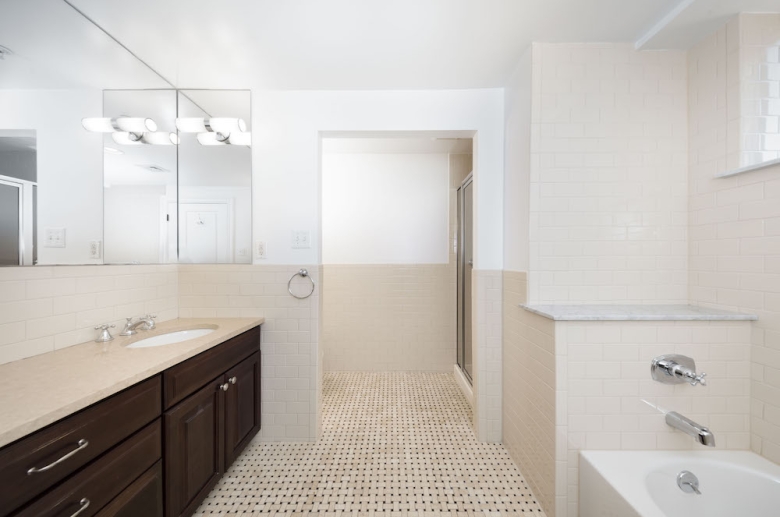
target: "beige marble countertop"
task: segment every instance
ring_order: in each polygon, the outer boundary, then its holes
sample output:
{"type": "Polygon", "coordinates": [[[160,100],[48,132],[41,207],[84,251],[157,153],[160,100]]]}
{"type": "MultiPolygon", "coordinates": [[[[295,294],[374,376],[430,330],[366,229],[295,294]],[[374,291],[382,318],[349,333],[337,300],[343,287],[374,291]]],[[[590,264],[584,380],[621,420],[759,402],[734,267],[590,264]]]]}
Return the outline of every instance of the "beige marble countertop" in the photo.
{"type": "Polygon", "coordinates": [[[205,319],[177,319],[159,323],[153,331],[139,331],[137,335],[126,337],[115,336],[114,340],[107,343],[88,342],[36,356],[0,365],[0,448],[8,444],[198,354],[264,322],[264,318],[209,318],[205,319]],[[216,330],[208,335],[182,342],[158,347],[131,349],[125,346],[145,338],[173,331],[216,326],[216,330]]]}

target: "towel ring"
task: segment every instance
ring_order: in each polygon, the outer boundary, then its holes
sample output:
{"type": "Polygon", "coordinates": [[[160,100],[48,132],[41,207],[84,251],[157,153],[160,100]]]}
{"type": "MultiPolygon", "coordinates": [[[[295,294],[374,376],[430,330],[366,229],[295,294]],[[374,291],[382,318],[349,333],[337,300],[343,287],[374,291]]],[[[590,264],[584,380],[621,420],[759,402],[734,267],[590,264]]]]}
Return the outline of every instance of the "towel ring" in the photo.
{"type": "Polygon", "coordinates": [[[315,283],[311,277],[306,269],[301,269],[292,276],[288,282],[288,292],[294,297],[298,299],[305,299],[311,296],[315,289],[315,283]],[[304,278],[308,278],[311,283],[311,289],[309,293],[304,296],[299,296],[293,293],[291,287],[291,282],[296,276],[300,276],[304,278]]]}

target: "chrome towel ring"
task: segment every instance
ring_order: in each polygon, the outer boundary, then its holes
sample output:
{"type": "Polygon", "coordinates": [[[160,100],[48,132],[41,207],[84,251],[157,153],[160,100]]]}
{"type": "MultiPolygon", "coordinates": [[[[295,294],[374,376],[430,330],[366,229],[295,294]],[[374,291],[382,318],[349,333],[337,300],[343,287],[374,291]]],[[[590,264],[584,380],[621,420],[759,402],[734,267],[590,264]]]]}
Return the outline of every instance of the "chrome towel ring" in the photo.
{"type": "Polygon", "coordinates": [[[311,277],[306,269],[301,269],[292,276],[288,282],[288,292],[294,297],[298,299],[305,299],[311,296],[315,289],[315,283],[311,277]],[[304,278],[308,278],[311,283],[311,289],[309,293],[304,296],[299,296],[293,293],[291,287],[291,282],[296,276],[300,276],[304,278]]]}

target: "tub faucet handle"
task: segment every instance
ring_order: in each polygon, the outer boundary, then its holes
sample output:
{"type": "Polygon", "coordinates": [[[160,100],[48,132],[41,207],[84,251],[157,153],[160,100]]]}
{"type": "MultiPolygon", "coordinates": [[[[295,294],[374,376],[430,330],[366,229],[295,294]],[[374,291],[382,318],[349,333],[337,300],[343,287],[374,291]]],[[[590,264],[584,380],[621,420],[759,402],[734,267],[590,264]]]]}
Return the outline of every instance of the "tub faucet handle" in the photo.
{"type": "Polygon", "coordinates": [[[653,359],[651,365],[651,375],[654,380],[666,384],[679,384],[687,382],[692,386],[701,385],[706,386],[706,373],[697,374],[695,362],[692,358],[683,355],[675,354],[668,354],[659,356],[653,359]]]}

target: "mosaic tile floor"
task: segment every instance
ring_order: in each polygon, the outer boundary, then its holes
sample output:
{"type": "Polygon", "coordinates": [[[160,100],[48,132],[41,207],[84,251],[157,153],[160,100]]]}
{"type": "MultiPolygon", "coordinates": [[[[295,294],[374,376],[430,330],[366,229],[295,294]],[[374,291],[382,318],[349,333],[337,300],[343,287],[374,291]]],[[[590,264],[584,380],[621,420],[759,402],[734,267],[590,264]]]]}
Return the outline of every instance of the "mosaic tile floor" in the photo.
{"type": "Polygon", "coordinates": [[[457,386],[452,374],[416,373],[365,373],[345,372],[325,374],[323,396],[324,407],[322,439],[315,443],[261,443],[250,445],[229,470],[194,515],[201,517],[220,515],[384,515],[403,516],[544,515],[506,450],[500,445],[478,443],[470,427],[471,408],[457,386]]]}

